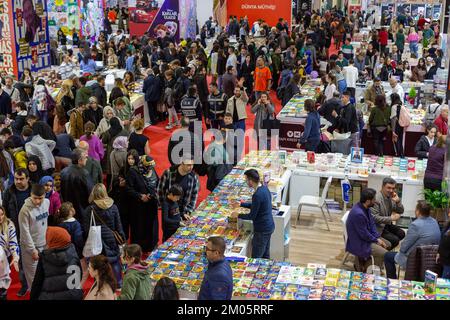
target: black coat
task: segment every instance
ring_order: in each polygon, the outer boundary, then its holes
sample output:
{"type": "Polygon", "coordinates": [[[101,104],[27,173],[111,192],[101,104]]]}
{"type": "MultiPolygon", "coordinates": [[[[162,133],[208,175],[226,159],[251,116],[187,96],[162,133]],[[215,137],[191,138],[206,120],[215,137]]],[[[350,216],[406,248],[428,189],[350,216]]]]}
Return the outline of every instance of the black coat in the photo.
{"type": "MultiPolygon", "coordinates": [[[[427,153],[429,152],[430,146],[428,141],[425,134],[424,136],[423,134],[416,144],[415,148],[415,152],[416,156],[420,159],[428,158],[427,153]]],[[[435,145],[437,141],[437,140],[435,137],[433,145],[435,145]]]]}
{"type": "Polygon", "coordinates": [[[95,127],[97,128],[97,127],[102,119],[103,119],[103,109],[99,107],[95,110],[94,110],[91,108],[86,109],[83,113],[84,124],[90,121],[90,122],[94,123],[95,127]]]}
{"type": "MultiPolygon", "coordinates": [[[[10,187],[10,188],[4,191],[3,196],[3,200],[2,204],[6,211],[6,216],[14,223],[16,230],[18,240],[20,240],[20,230],[18,221],[19,213],[21,209],[18,205],[16,195],[17,190],[14,184],[10,187]]],[[[31,192],[31,185],[27,191],[31,192]]]]}
{"type": "Polygon", "coordinates": [[[102,245],[103,245],[102,254],[106,256],[110,263],[118,262],[120,258],[120,249],[112,231],[115,231],[119,233],[124,240],[125,236],[122,226],[119,211],[116,205],[114,204],[107,209],[101,209],[95,203],[87,207],[85,211],[85,215],[83,220],[85,239],[87,239],[90,226],[91,215],[95,212],[95,221],[97,225],[101,225],[102,245]],[[103,220],[103,222],[99,220],[103,220]]]}
{"type": "Polygon", "coordinates": [[[80,283],[82,274],[80,261],[73,243],[63,248],[49,249],[44,250],[40,255],[40,257],[31,289],[30,300],[83,300],[83,290],[74,288],[69,290],[68,283],[73,284],[80,283]],[[78,275],[77,280],[73,277],[78,275]],[[75,268],[73,271],[69,267],[75,268]]]}
{"type": "Polygon", "coordinates": [[[85,222],[80,219],[82,218],[84,209],[89,205],[88,199],[93,187],[93,183],[86,170],[75,165],[71,165],[71,166],[64,168],[61,173],[61,196],[64,201],[70,201],[74,206],[75,211],[76,209],[76,214],[75,218],[81,223],[85,222]]]}
{"type": "Polygon", "coordinates": [[[93,94],[97,99],[99,105],[104,106],[102,107],[106,106],[107,102],[107,93],[104,87],[101,86],[97,83],[96,83],[91,86],[91,87],[93,94]]]}

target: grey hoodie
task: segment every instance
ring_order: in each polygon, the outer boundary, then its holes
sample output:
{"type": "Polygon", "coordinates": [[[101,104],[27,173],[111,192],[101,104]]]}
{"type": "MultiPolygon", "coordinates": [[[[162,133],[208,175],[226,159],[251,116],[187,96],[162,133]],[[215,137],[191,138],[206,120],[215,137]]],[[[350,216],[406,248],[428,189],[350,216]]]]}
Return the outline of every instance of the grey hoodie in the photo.
{"type": "Polygon", "coordinates": [[[37,207],[32,203],[31,198],[27,198],[19,214],[19,224],[21,237],[20,238],[20,244],[22,252],[27,252],[28,254],[32,254],[33,250],[39,248],[44,248],[46,244],[47,219],[49,215],[49,207],[50,203],[48,199],[44,199],[44,200],[40,207],[37,207]]]}

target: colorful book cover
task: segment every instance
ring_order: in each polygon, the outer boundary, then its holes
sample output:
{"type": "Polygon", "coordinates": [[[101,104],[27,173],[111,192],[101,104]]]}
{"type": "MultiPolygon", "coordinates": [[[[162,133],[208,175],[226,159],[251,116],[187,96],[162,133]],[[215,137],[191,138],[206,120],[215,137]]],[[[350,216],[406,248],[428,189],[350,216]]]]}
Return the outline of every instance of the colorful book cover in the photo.
{"type": "Polygon", "coordinates": [[[437,274],[429,270],[428,269],[425,273],[424,289],[427,295],[428,294],[435,294],[436,292],[436,287],[438,276],[437,274]]]}

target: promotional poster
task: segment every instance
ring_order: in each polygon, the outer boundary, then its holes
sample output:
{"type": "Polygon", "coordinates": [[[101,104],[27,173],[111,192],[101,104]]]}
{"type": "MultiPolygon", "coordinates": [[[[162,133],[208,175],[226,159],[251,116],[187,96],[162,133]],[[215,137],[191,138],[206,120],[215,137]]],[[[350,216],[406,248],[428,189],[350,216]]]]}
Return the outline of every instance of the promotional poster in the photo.
{"type": "Polygon", "coordinates": [[[0,69],[19,78],[25,68],[36,71],[50,66],[50,53],[49,38],[47,18],[47,3],[41,0],[9,0],[11,1],[0,0],[0,36],[0,69]]]}
{"type": "Polygon", "coordinates": [[[50,38],[57,39],[57,32],[60,28],[64,33],[66,35],[71,35],[74,28],[78,33],[80,29],[80,11],[78,5],[78,0],[47,0],[48,10],[48,16],[49,32],[50,38]]]}
{"type": "Polygon", "coordinates": [[[196,31],[197,23],[196,24],[197,16],[197,0],[179,0],[180,14],[179,13],[180,19],[179,18],[180,28],[180,38],[184,38],[184,39],[188,38],[195,39],[196,35],[196,31]]]}
{"type": "Polygon", "coordinates": [[[137,0],[135,4],[130,3],[129,11],[130,11],[130,35],[142,36],[142,35],[150,31],[150,36],[161,38],[167,35],[176,39],[179,39],[180,32],[179,27],[179,0],[137,0]]]}
{"type": "Polygon", "coordinates": [[[81,16],[81,35],[88,37],[93,42],[97,40],[100,34],[103,29],[103,21],[104,17],[103,2],[102,0],[80,0],[81,16]]]}

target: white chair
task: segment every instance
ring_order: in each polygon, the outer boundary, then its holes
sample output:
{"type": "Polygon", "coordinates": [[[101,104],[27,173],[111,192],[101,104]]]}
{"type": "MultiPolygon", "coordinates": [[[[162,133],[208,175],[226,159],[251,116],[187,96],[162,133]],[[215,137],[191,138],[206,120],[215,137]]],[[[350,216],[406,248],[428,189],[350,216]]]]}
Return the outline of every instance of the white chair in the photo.
{"type": "Polygon", "coordinates": [[[326,216],[323,210],[324,205],[328,213],[330,219],[331,221],[331,216],[327,205],[325,201],[328,191],[332,181],[332,176],[328,177],[328,178],[323,190],[321,197],[320,197],[305,195],[300,198],[297,214],[296,225],[297,226],[300,216],[301,211],[303,206],[308,206],[313,207],[320,208],[327,226],[328,231],[331,231],[330,230],[326,216]]]}
{"type": "Polygon", "coordinates": [[[343,267],[348,258],[350,254],[350,253],[346,251],[346,246],[348,235],[347,236],[346,222],[348,218],[350,212],[349,210],[342,216],[341,220],[343,228],[344,249],[344,255],[343,260],[341,264],[341,267],[343,267]]]}

